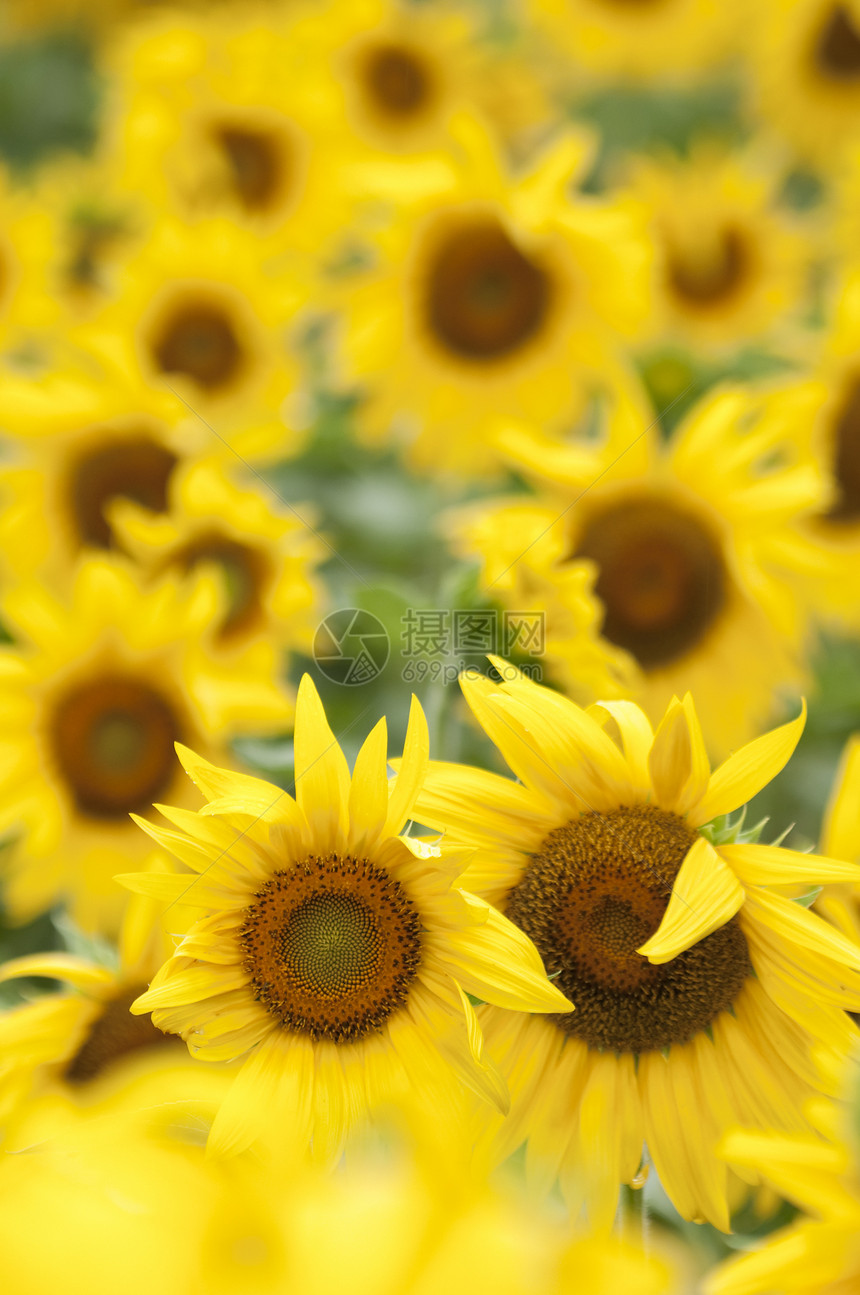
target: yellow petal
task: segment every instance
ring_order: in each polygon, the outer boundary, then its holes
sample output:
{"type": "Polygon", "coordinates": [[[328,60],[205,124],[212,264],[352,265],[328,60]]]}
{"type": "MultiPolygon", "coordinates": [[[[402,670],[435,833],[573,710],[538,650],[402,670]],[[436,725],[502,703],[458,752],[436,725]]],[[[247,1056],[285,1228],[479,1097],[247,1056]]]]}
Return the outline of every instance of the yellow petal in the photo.
{"type": "Polygon", "coordinates": [[[386,762],[387,752],[387,726],[384,716],[373,728],[360,749],[356,758],[349,791],[349,821],[351,847],[356,850],[369,849],[378,838],[384,826],[388,808],[388,783],[386,762]]]}
{"type": "Polygon", "coordinates": [[[726,923],[741,907],[745,900],[745,892],[735,876],[704,837],[699,837],[685,857],[674,883],[668,906],[658,929],[637,951],[653,964],[661,964],[669,961],[726,923]]]}
{"type": "Polygon", "coordinates": [[[804,699],[800,715],[794,720],[752,741],[730,756],[712,774],[707,790],[691,816],[691,821],[698,825],[739,808],[776,777],[791,757],[801,736],[806,721],[806,704],[804,699]]]}
{"type": "Polygon", "coordinates": [[[656,803],[662,808],[682,815],[699,802],[708,785],[710,769],[699,724],[689,692],[682,702],[674,697],[655,735],[649,758],[649,767],[656,803]]]}
{"type": "Polygon", "coordinates": [[[720,845],[719,853],[745,886],[793,886],[799,884],[823,884],[839,882],[860,883],[860,865],[822,855],[802,853],[781,847],[748,843],[720,845]]]}
{"type": "Polygon", "coordinates": [[[296,800],[304,815],[318,848],[323,850],[335,848],[345,840],[348,826],[347,811],[350,782],[349,770],[343,753],[328,724],[323,707],[311,678],[305,673],[298,688],[294,739],[296,800]]]}
{"type": "Polygon", "coordinates": [[[262,779],[215,766],[180,743],[176,743],[176,752],[185,770],[207,800],[225,796],[248,796],[255,799],[263,799],[275,797],[280,789],[262,779]]]}
{"type": "Polygon", "coordinates": [[[0,965],[0,982],[31,976],[45,977],[64,981],[82,990],[99,990],[115,983],[117,976],[107,968],[67,953],[56,952],[26,955],[0,965]]]}
{"type": "Polygon", "coordinates": [[[642,792],[650,787],[649,757],[654,740],[654,733],[648,718],[638,705],[629,701],[609,701],[596,702],[588,711],[599,719],[599,712],[603,712],[614,720],[618,728],[624,753],[630,770],[631,779],[636,790],[642,792]]]}
{"type": "Polygon", "coordinates": [[[860,947],[855,942],[836,930],[816,914],[780,895],[761,889],[754,889],[747,893],[748,918],[762,923],[782,938],[849,967],[860,969],[860,947]]]}
{"type": "Polygon", "coordinates": [[[429,737],[426,719],[418,699],[413,694],[403,754],[396,779],[389,786],[388,814],[384,829],[386,835],[397,835],[412,815],[416,798],[423,784],[429,759],[429,737]]]}
{"type": "Polygon", "coordinates": [[[312,1107],[314,1080],[313,1053],[311,1042],[275,1028],[258,1046],[243,1065],[220,1107],[213,1123],[207,1144],[207,1155],[227,1156],[238,1154],[260,1138],[275,1142],[280,1152],[285,1145],[299,1152],[308,1146],[312,1129],[312,1107]]]}
{"type": "Polygon", "coordinates": [[[852,860],[860,858],[860,735],[850,738],[843,753],[826,816],[821,839],[822,850],[829,855],[852,860]]]}

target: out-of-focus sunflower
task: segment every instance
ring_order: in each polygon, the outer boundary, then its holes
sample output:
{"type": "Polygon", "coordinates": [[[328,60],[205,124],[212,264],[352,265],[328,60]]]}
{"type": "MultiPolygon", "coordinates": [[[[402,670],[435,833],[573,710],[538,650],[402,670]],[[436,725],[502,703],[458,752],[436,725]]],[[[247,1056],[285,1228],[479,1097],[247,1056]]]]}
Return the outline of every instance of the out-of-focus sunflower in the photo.
{"type": "Polygon", "coordinates": [[[860,1282],[860,1151],[857,1120],[860,1095],[860,1070],[856,1052],[845,1062],[835,1064],[833,1058],[820,1058],[830,1082],[838,1084],[841,1102],[816,1101],[811,1109],[817,1134],[787,1136],[773,1131],[733,1130],[722,1141],[721,1152],[730,1163],[759,1173],[803,1212],[804,1216],[769,1237],[750,1253],[738,1255],[705,1277],[702,1288],[704,1295],[767,1295],[778,1290],[781,1295],[852,1295],[860,1282]]]}
{"type": "MultiPolygon", "coordinates": [[[[121,292],[102,306],[88,327],[77,330],[74,336],[84,346],[94,330],[132,339],[143,379],[174,391],[238,451],[232,430],[276,423],[282,404],[298,388],[298,364],[289,347],[289,327],[299,306],[304,304],[304,288],[295,277],[273,263],[272,247],[226,219],[201,220],[192,226],[166,219],[160,222],[126,263],[121,292]]],[[[283,450],[288,451],[295,438],[282,426],[283,450]]]]}
{"type": "Polygon", "coordinates": [[[45,268],[52,256],[55,226],[54,214],[43,205],[33,201],[26,188],[15,184],[0,166],[0,203],[3,212],[0,222],[0,350],[7,353],[39,346],[42,332],[56,324],[61,315],[59,304],[47,290],[45,268]]]}
{"type": "MultiPolygon", "coordinates": [[[[81,1115],[136,1108],[144,1104],[192,1098],[199,1099],[199,1117],[212,1116],[231,1079],[226,1067],[195,1068],[189,1077],[189,1058],[181,1041],[156,1029],[148,1019],[133,1016],[128,1009],[173,946],[161,923],[155,902],[133,895],[128,900],[118,938],[116,965],[69,953],[30,954],[0,965],[0,983],[24,977],[48,977],[69,987],[61,992],[46,994],[0,1013],[0,1120],[6,1152],[42,1141],[81,1115]]],[[[149,865],[155,871],[166,871],[164,863],[155,857],[149,865]]]]}
{"type": "Polygon", "coordinates": [[[308,525],[304,507],[301,514],[274,511],[259,490],[239,487],[218,461],[206,460],[182,465],[171,478],[166,508],[160,514],[120,498],[107,509],[112,529],[142,569],[157,575],[166,570],[187,572],[212,563],[224,585],[225,613],[216,638],[217,645],[229,650],[259,636],[294,650],[309,652],[314,629],[319,620],[320,594],[312,569],[327,553],[308,525]]]}
{"type": "MultiPolygon", "coordinates": [[[[829,855],[860,862],[860,736],[854,736],[846,744],[834,782],[821,834],[821,849],[829,855]]],[[[832,885],[826,887],[816,902],[816,909],[837,927],[860,944],[860,891],[857,887],[832,885]]]]}
{"type": "Polygon", "coordinates": [[[628,659],[625,686],[656,723],[673,695],[694,689],[709,749],[721,754],[761,730],[780,691],[800,688],[810,625],[792,581],[817,561],[813,546],[791,528],[823,498],[824,487],[808,448],[793,433],[802,403],[812,393],[727,389],[711,394],[689,415],[667,446],[661,442],[654,417],[635,387],[617,393],[598,438],[584,434],[563,444],[517,427],[504,430],[499,441],[513,463],[544,488],[539,501],[531,505],[479,503],[454,522],[461,555],[481,558],[483,587],[516,608],[537,564],[545,582],[548,662],[581,695],[575,676],[583,645],[577,637],[566,648],[560,630],[569,614],[567,572],[583,562],[596,576],[594,591],[603,608],[602,636],[628,659]]]}
{"type": "Polygon", "coordinates": [[[860,139],[860,0],[761,0],[751,27],[756,110],[770,123],[786,134],[807,159],[826,173],[831,173],[839,157],[841,144],[860,139]]]}
{"type": "Polygon", "coordinates": [[[277,680],[277,658],[271,645],[259,639],[223,663],[210,644],[224,609],[214,581],[204,574],[182,578],[169,574],[145,589],[121,561],[93,556],[80,561],[68,602],[55,598],[38,585],[22,583],[2,602],[2,615],[21,643],[1,649],[0,682],[5,719],[0,831],[20,833],[4,860],[5,899],[13,919],[24,921],[66,895],[81,926],[111,929],[119,915],[123,892],[112,882],[119,863],[144,858],[144,843],[128,816],[164,794],[185,804],[194,793],[175,761],[174,742],[192,740],[213,755],[223,753],[228,738],[241,732],[274,730],[288,722],[293,709],[277,680]]]}
{"type": "Polygon", "coordinates": [[[657,251],[658,304],[655,325],[695,344],[716,344],[738,346],[788,321],[803,309],[807,275],[816,249],[809,230],[804,231],[777,207],[777,185],[781,177],[770,174],[760,150],[753,149],[743,155],[727,152],[724,147],[702,143],[688,159],[641,160],[633,165],[631,189],[650,211],[657,251]]]}
{"type": "MultiPolygon", "coordinates": [[[[494,460],[486,438],[489,424],[500,415],[550,419],[559,406],[577,406],[597,374],[605,374],[616,339],[637,332],[648,308],[650,251],[638,210],[627,203],[570,196],[569,188],[590,157],[590,142],[582,135],[565,133],[548,146],[528,173],[511,179],[489,138],[473,119],[460,118],[450,154],[437,157],[435,192],[414,193],[404,179],[401,210],[376,238],[376,262],[368,271],[335,284],[331,294],[344,308],[342,348],[347,374],[367,386],[367,401],[360,418],[366,436],[400,435],[421,468],[441,470],[485,467],[494,460]]],[[[368,165],[365,183],[397,195],[399,176],[368,165]]]]}
{"type": "Polygon", "coordinates": [[[196,905],[201,915],[131,1010],[152,1013],[156,1025],[184,1036],[193,1055],[205,1060],[248,1056],[211,1129],[210,1147],[225,1154],[241,1150],[257,1140],[306,1146],[323,1162],[338,1158],[347,1135],[373,1107],[407,1084],[443,1111],[463,1085],[505,1110],[508,1096],[484,1050],[469,994],[524,1010],[553,1011],[568,1000],[547,981],[531,942],[491,908],[455,886],[462,859],[395,835],[408,819],[427,764],[427,729],[420,706],[413,704],[401,773],[394,784],[386,780],[386,722],[380,721],[360,750],[352,777],[308,675],[299,688],[295,733],[296,800],[273,785],[215,769],[183,747],[186,768],[210,803],[199,814],[161,807],[178,832],[138,821],[155,840],[201,875],[159,878],[139,873],[122,879],[143,893],[196,905]]]}
{"type": "Polygon", "coordinates": [[[264,236],[277,231],[285,253],[324,256],[327,240],[332,242],[348,221],[345,192],[338,184],[339,171],[330,155],[339,135],[335,88],[325,82],[314,44],[308,38],[309,13],[300,8],[289,14],[239,13],[202,21],[163,14],[131,28],[113,50],[106,69],[112,81],[111,111],[103,151],[123,182],[150,210],[172,210],[187,221],[222,215],[264,236]]]}
{"type": "Polygon", "coordinates": [[[463,1172],[461,1156],[449,1154],[447,1131],[439,1128],[432,1149],[427,1136],[386,1142],[350,1159],[333,1175],[288,1160],[272,1167],[249,1155],[224,1161],[206,1156],[199,1144],[164,1134],[153,1111],[138,1117],[96,1121],[28,1155],[5,1157],[0,1164],[0,1241],[4,1254],[4,1283],[9,1295],[28,1295],[61,1287],[71,1295],[110,1295],[120,1286],[131,1295],[148,1295],[155,1282],[162,1295],[271,1295],[286,1291],[328,1295],[342,1286],[348,1256],[350,1295],[536,1295],[559,1295],[580,1288],[599,1295],[635,1288],[639,1295],[681,1295],[684,1270],[665,1255],[661,1238],[650,1236],[647,1256],[640,1240],[570,1231],[562,1212],[543,1208],[509,1184],[491,1183],[463,1172]],[[47,1233],[52,1245],[35,1243],[47,1233]]]}
{"type": "Polygon", "coordinates": [[[750,842],[726,818],[775,776],[788,760],[801,734],[803,716],[741,748],[712,774],[691,699],[673,700],[655,734],[643,712],[631,702],[606,702],[586,712],[493,657],[502,685],[473,674],[462,679],[467,702],[520,781],[460,765],[432,762],[415,806],[415,817],[475,851],[463,878],[532,937],[557,983],[576,1004],[574,1014],[546,1019],[480,1007],[479,1019],[512,1093],[512,1110],[506,1122],[489,1117],[482,1141],[501,1157],[528,1140],[527,1169],[548,1186],[559,1173],[565,1195],[603,1225],[614,1218],[619,1184],[638,1178],[644,1143],[668,1193],[682,1216],[729,1228],[726,1170],[714,1153],[719,1135],[734,1123],[793,1130],[806,1127],[801,1102],[821,1084],[810,1054],[818,1042],[845,1053],[858,1032],[848,1016],[860,995],[860,948],[783,893],[803,884],[860,877],[857,865],[750,842]]]}
{"type": "Polygon", "coordinates": [[[466,108],[481,116],[510,142],[547,120],[546,97],[521,45],[514,53],[488,31],[478,14],[450,3],[425,8],[400,0],[327,0],[299,28],[309,43],[318,78],[332,78],[340,110],[353,134],[352,151],[360,140],[365,146],[388,154],[405,155],[443,146],[451,115],[466,108]]]}
{"type": "Polygon", "coordinates": [[[570,57],[572,80],[578,67],[602,77],[631,79],[637,81],[694,80],[702,71],[725,60],[737,38],[738,10],[734,0],[640,0],[636,3],[620,3],[616,0],[529,0],[528,10],[535,25],[544,32],[555,47],[560,48],[570,57]]]}

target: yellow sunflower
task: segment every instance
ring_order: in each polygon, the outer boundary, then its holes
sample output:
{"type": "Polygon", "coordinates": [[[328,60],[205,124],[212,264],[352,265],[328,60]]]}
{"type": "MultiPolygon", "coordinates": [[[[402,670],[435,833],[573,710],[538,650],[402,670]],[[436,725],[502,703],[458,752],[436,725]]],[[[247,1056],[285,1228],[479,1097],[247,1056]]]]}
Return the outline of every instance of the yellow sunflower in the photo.
{"type": "Polygon", "coordinates": [[[791,528],[824,498],[824,486],[808,447],[795,432],[804,408],[814,405],[814,391],[725,389],[708,395],[691,413],[668,444],[662,443],[653,413],[636,387],[617,390],[595,436],[587,425],[565,443],[520,427],[504,428],[499,441],[511,461],[543,488],[531,505],[478,503],[453,522],[459,553],[482,561],[482,586],[512,609],[534,594],[534,568],[543,576],[547,632],[547,665],[582,695],[575,673],[583,652],[581,636],[564,643],[565,618],[570,618],[569,572],[583,563],[595,577],[594,591],[603,609],[602,636],[625,661],[621,681],[656,723],[673,694],[693,689],[710,751],[726,753],[734,743],[761,730],[780,692],[801,689],[810,624],[805,604],[796,597],[796,585],[818,562],[813,544],[791,528]]]}
{"type": "MultiPolygon", "coordinates": [[[[74,331],[72,339],[85,347],[94,334],[106,333],[132,339],[140,369],[146,382],[172,390],[237,451],[233,429],[277,424],[282,405],[298,386],[298,365],[289,347],[289,328],[299,306],[304,304],[304,291],[294,276],[284,274],[271,264],[272,247],[228,220],[213,218],[190,225],[166,218],[157,224],[125,265],[121,290],[92,316],[91,323],[74,331]]],[[[294,439],[281,422],[281,435],[285,452],[294,439]]]]}
{"type": "Polygon", "coordinates": [[[782,131],[806,158],[829,174],[839,163],[840,145],[860,138],[860,0],[761,0],[751,24],[755,105],[766,121],[782,131]]]}
{"type": "Polygon", "coordinates": [[[632,167],[631,191],[649,210],[657,252],[658,295],[655,322],[657,329],[698,345],[740,345],[789,322],[804,309],[807,280],[816,246],[809,233],[777,206],[778,185],[783,181],[762,145],[751,145],[745,154],[729,152],[721,145],[701,143],[685,161],[668,156],[659,160],[641,160],[632,167]]]}
{"type": "MultiPolygon", "coordinates": [[[[159,922],[155,903],[140,896],[128,898],[118,937],[115,965],[66,952],[25,955],[0,965],[0,983],[26,977],[46,977],[69,987],[0,1012],[0,1123],[6,1152],[33,1145],[72,1123],[77,1115],[103,1114],[160,1101],[199,1100],[198,1116],[213,1115],[230,1076],[223,1066],[203,1069],[195,1066],[191,1075],[187,1051],[180,1041],[154,1028],[149,1020],[131,1015],[129,1008],[173,945],[159,922]]],[[[156,856],[149,862],[152,872],[168,871],[156,856]]]]}
{"type": "Polygon", "coordinates": [[[845,1009],[856,1011],[860,996],[860,948],[781,892],[801,884],[859,878],[854,864],[759,844],[727,818],[783,768],[800,737],[805,715],[743,747],[712,773],[691,699],[673,700],[655,733],[637,705],[609,701],[585,711],[493,657],[502,685],[477,675],[463,677],[463,691],[476,717],[500,750],[519,781],[464,766],[432,762],[414,808],[416,818],[475,851],[463,879],[534,940],[550,974],[575,1004],[574,1014],[542,1018],[483,1007],[477,1012],[489,1046],[507,1080],[513,1101],[509,1117],[488,1121],[482,1139],[501,1157],[528,1140],[527,1166],[539,1182],[551,1183],[557,1174],[572,1206],[584,1204],[599,1225],[612,1222],[620,1182],[640,1181],[643,1145],[680,1214],[729,1229],[726,1170],[715,1154],[716,1139],[732,1123],[792,1129],[805,1127],[800,1103],[819,1086],[810,1053],[817,1041],[845,1051],[857,1032],[845,1009]]]}
{"type": "Polygon", "coordinates": [[[229,650],[259,636],[293,650],[309,653],[320,614],[321,592],[312,570],[328,553],[309,525],[308,510],[275,512],[259,489],[240,488],[220,462],[209,459],[185,463],[171,477],[165,509],[159,513],[120,496],[107,509],[112,532],[141,569],[155,576],[167,570],[185,573],[211,563],[224,587],[225,612],[217,634],[216,645],[229,650]]]}
{"type": "Polygon", "coordinates": [[[581,68],[598,76],[643,81],[691,80],[727,58],[736,43],[740,17],[736,0],[640,0],[636,3],[620,3],[616,0],[530,0],[526,8],[533,23],[552,43],[569,57],[573,69],[581,68]]]}
{"type": "MultiPolygon", "coordinates": [[[[830,797],[821,834],[821,848],[826,854],[860,862],[860,736],[856,735],[846,744],[830,797]]],[[[816,909],[839,929],[860,944],[860,891],[856,887],[831,885],[826,887],[816,902],[816,909]]]]}
{"type": "Polygon", "coordinates": [[[429,159],[413,188],[400,174],[369,166],[364,170],[366,188],[403,200],[394,220],[377,234],[375,266],[332,286],[332,299],[344,307],[342,350],[346,374],[367,387],[361,427],[368,437],[398,436],[409,446],[413,460],[422,468],[458,471],[494,463],[486,436],[493,419],[502,415],[550,420],[559,407],[579,406],[597,374],[605,374],[617,338],[637,333],[649,303],[649,247],[638,209],[628,203],[569,196],[568,188],[587,162],[591,145],[583,136],[566,133],[551,143],[528,173],[510,177],[490,140],[473,119],[458,118],[452,150],[429,159]]]}
{"type": "Polygon", "coordinates": [[[858,1100],[860,1096],[860,1070],[856,1054],[837,1065],[832,1058],[821,1058],[821,1064],[839,1085],[841,1102],[815,1101],[811,1114],[819,1136],[734,1130],[723,1139],[721,1152],[733,1164],[761,1173],[780,1193],[803,1211],[803,1216],[787,1228],[770,1235],[755,1251],[732,1258],[705,1278],[702,1295],[765,1295],[777,1291],[782,1295],[852,1295],[860,1283],[860,1155],[857,1131],[858,1100]]]}
{"type": "Polygon", "coordinates": [[[349,1291],[361,1295],[555,1295],[582,1288],[594,1295],[612,1295],[628,1287],[643,1295],[681,1295],[684,1269],[667,1258],[661,1241],[650,1237],[647,1255],[640,1241],[571,1232],[561,1212],[541,1207],[511,1187],[471,1178],[449,1154],[444,1130],[432,1150],[422,1135],[354,1156],[333,1175],[289,1161],[273,1166],[247,1155],[225,1160],[207,1158],[198,1144],[164,1136],[152,1116],[100,1121],[41,1147],[37,1155],[6,1156],[0,1163],[0,1243],[4,1256],[4,1289],[13,1295],[62,1289],[72,1295],[112,1295],[119,1286],[130,1295],[149,1295],[155,1282],[162,1295],[267,1295],[288,1291],[326,1295],[343,1287],[347,1261],[349,1291]],[[38,1244],[48,1234],[52,1245],[38,1244]]]}
{"type": "Polygon", "coordinates": [[[222,215],[263,236],[278,232],[279,245],[285,252],[319,256],[347,221],[346,196],[330,153],[340,133],[335,87],[320,75],[319,59],[307,34],[309,15],[300,8],[283,15],[239,11],[204,20],[186,17],[178,27],[175,14],[159,14],[133,27],[112,48],[106,67],[110,85],[109,116],[103,154],[123,185],[138,195],[149,211],[172,210],[187,221],[222,215]]]}
{"type": "Polygon", "coordinates": [[[469,994],[538,1012],[556,1010],[566,998],[547,981],[531,942],[491,908],[454,884],[464,860],[396,834],[410,817],[427,762],[427,726],[417,701],[413,704],[401,773],[395,783],[386,782],[386,722],[380,720],[360,750],[352,778],[308,675],[299,687],[295,735],[296,800],[273,785],[214,768],[182,746],[180,757],[209,803],[199,814],[162,806],[176,832],[138,820],[152,837],[197,872],[164,879],[140,874],[121,878],[140,892],[196,906],[200,916],[131,1010],[152,1013],[156,1026],[183,1035],[193,1055],[207,1061],[249,1054],[211,1129],[210,1148],[229,1154],[261,1138],[308,1144],[323,1162],[337,1157],[352,1126],[406,1083],[438,1103],[455,1102],[463,1084],[504,1110],[508,1095],[484,1049],[469,994]]]}
{"type": "Polygon", "coordinates": [[[392,155],[408,155],[444,146],[449,118],[458,111],[467,108],[486,119],[509,143],[547,120],[548,112],[544,92],[520,45],[510,50],[488,33],[486,20],[453,4],[438,4],[424,9],[402,0],[326,0],[298,28],[319,80],[331,83],[354,150],[359,146],[392,155]]]}
{"type": "Polygon", "coordinates": [[[50,262],[55,236],[55,220],[52,212],[33,197],[26,187],[14,184],[4,168],[0,167],[0,198],[3,214],[0,224],[0,352],[28,351],[39,347],[44,332],[57,324],[61,316],[59,304],[48,290],[44,267],[50,262]]]}
{"type": "Polygon", "coordinates": [[[168,795],[185,803],[194,793],[176,765],[172,746],[177,739],[191,740],[213,754],[223,754],[229,737],[244,732],[273,730],[286,725],[293,710],[277,679],[277,658],[272,646],[259,639],[223,663],[210,645],[224,608],[214,581],[200,572],[193,580],[169,575],[145,588],[120,560],[94,556],[81,560],[67,601],[56,598],[36,583],[18,585],[2,603],[2,618],[20,640],[0,652],[0,685],[5,718],[0,831],[21,831],[3,861],[6,905],[15,920],[25,921],[62,897],[68,897],[77,920],[86,928],[112,927],[120,913],[122,892],[113,882],[118,859],[143,859],[145,844],[127,815],[148,806],[155,796],[168,795]]]}

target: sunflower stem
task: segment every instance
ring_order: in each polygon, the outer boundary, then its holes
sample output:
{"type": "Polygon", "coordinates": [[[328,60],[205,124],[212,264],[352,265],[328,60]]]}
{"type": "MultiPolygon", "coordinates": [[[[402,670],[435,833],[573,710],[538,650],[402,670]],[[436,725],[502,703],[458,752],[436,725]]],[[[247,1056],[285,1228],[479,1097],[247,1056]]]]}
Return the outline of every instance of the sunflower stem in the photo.
{"type": "Polygon", "coordinates": [[[639,1242],[643,1249],[647,1248],[649,1230],[644,1187],[633,1187],[628,1184],[622,1184],[621,1192],[619,1222],[621,1230],[626,1239],[639,1242]]]}

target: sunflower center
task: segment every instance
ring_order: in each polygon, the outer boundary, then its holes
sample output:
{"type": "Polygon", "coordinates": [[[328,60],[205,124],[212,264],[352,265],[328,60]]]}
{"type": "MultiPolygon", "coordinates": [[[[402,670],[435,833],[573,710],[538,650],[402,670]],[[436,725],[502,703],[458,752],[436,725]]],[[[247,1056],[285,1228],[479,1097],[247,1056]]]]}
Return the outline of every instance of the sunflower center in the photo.
{"type": "Polygon", "coordinates": [[[71,1085],[82,1085],[96,1078],[118,1060],[134,1053],[165,1045],[176,1046],[179,1042],[175,1037],[164,1033],[153,1025],[150,1016],[134,1016],[129,1010],[133,1001],[148,987],[144,983],[124,992],[106,1003],[102,1011],[92,1024],[86,1037],[67,1065],[63,1077],[71,1085]]]}
{"type": "Polygon", "coordinates": [[[253,627],[261,612],[260,596],[267,579],[267,569],[265,557],[261,552],[229,537],[214,532],[200,536],[177,553],[176,562],[185,573],[204,563],[214,563],[220,570],[227,595],[227,609],[219,631],[221,638],[228,638],[242,633],[253,627]]]}
{"type": "Polygon", "coordinates": [[[216,143],[220,146],[229,166],[236,195],[248,212],[264,211],[272,205],[285,182],[285,159],[278,143],[269,132],[244,126],[226,124],[216,128],[214,132],[216,143]]]}
{"type": "Polygon", "coordinates": [[[738,230],[730,227],[721,229],[710,248],[698,247],[695,254],[670,244],[667,255],[667,273],[671,290],[684,301],[692,305],[705,307],[718,304],[730,297],[745,280],[749,262],[748,251],[744,238],[738,230]]]}
{"type": "Polygon", "coordinates": [[[119,497],[130,499],[155,512],[166,511],[169,479],[179,460],[173,453],[145,435],[116,440],[87,451],[71,466],[68,481],[69,504],[80,543],[104,549],[111,548],[113,536],[104,512],[105,506],[112,500],[119,497]]]}
{"type": "Polygon", "coordinates": [[[822,29],[816,49],[816,60],[820,69],[833,80],[850,82],[860,79],[860,34],[850,10],[845,5],[836,5],[822,29]]]}
{"type": "Polygon", "coordinates": [[[317,1040],[326,1038],[339,1043],[353,1042],[378,1029],[405,1002],[419,965],[421,952],[420,917],[401,886],[386,873],[366,860],[332,854],[324,858],[312,856],[288,872],[275,872],[246,911],[241,937],[246,956],[244,965],[251,978],[258,999],[283,1026],[317,1040]]]}
{"type": "Polygon", "coordinates": [[[728,575],[718,541],[697,518],[664,501],[653,498],[614,504],[589,519],[572,556],[589,558],[599,566],[595,591],[606,609],[602,633],[615,644],[629,651],[644,669],[664,667],[694,649],[708,633],[726,602],[728,575]]]}
{"type": "Polygon", "coordinates": [[[498,222],[487,217],[449,232],[436,248],[427,277],[426,311],[429,330],[441,346],[459,357],[488,363],[511,354],[536,337],[546,317],[550,306],[551,284],[543,268],[519,249],[498,222]]]}
{"type": "Polygon", "coordinates": [[[860,377],[853,382],[839,414],[835,429],[833,471],[840,496],[828,515],[830,520],[841,522],[856,522],[860,517],[860,377]]]}
{"type": "Polygon", "coordinates": [[[228,385],[236,376],[244,360],[244,353],[236,333],[234,322],[225,306],[214,301],[191,301],[176,304],[168,314],[152,344],[152,355],[161,372],[185,374],[206,391],[216,391],[228,385]]]}
{"type": "Polygon", "coordinates": [[[95,818],[126,821],[128,813],[145,809],[169,787],[175,772],[174,742],[181,738],[180,727],[172,707],[154,686],[131,675],[105,674],[65,692],[55,708],[50,729],[53,750],[59,769],[79,810],[95,818]]]}
{"type": "Polygon", "coordinates": [[[403,120],[419,115],[433,95],[433,76],[427,64],[415,50],[393,44],[381,44],[372,49],[364,59],[363,76],[365,91],[374,108],[386,117],[403,120]]]}
{"type": "Polygon", "coordinates": [[[736,917],[667,964],[656,966],[635,951],[659,928],[678,871],[697,834],[678,816],[652,805],[623,807],[605,814],[587,813],[550,833],[509,896],[505,913],[533,940],[557,986],[575,1003],[575,1012],[556,1018],[561,1029],[596,1048],[639,1053],[686,1042],[733,1004],[751,970],[746,941],[736,917]]]}

